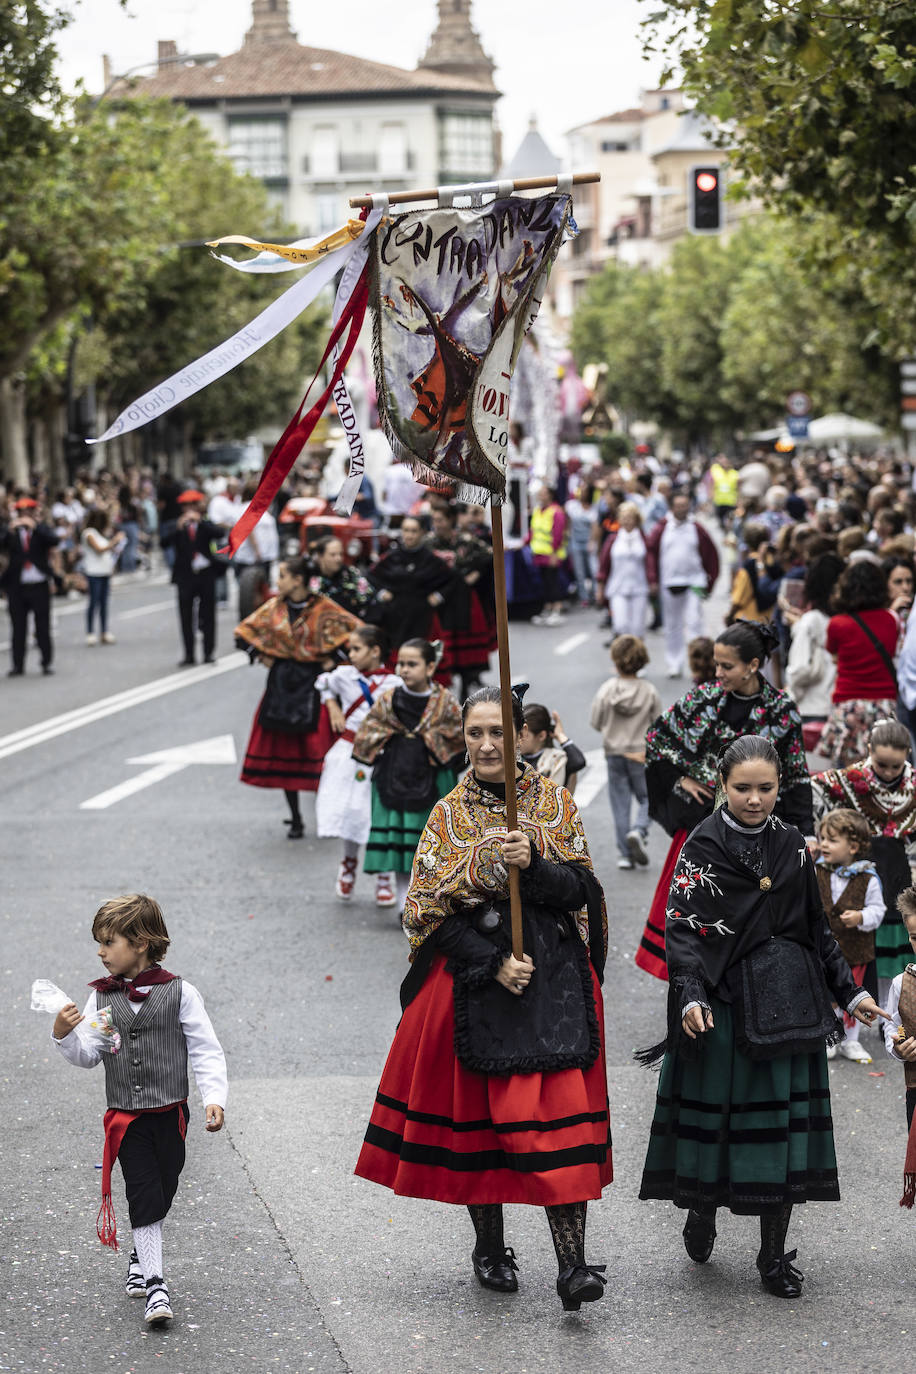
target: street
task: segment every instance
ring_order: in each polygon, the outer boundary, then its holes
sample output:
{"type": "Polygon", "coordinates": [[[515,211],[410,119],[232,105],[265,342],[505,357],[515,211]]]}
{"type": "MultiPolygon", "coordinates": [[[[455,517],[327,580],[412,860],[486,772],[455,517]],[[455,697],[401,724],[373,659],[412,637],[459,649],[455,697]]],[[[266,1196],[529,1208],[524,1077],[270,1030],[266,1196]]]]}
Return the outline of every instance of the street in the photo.
{"type": "MultiPolygon", "coordinates": [[[[179,638],[173,591],[161,577],[116,585],[112,595],[115,646],[85,646],[82,602],[63,602],[57,613],[55,676],[43,679],[32,648],[25,677],[0,687],[0,763],[3,773],[2,872],[3,1217],[0,1369],[20,1371],[275,1371],[364,1374],[587,1373],[617,1366],[628,1371],[845,1371],[870,1363],[904,1370],[912,1357],[914,1217],[899,1208],[905,1139],[903,1074],[870,1031],[862,1035],[875,1063],[831,1062],[830,1076],[843,1201],[797,1208],[788,1237],[806,1279],[801,1300],[783,1303],[763,1292],[755,1268],[757,1220],[723,1215],[711,1264],[694,1266],[680,1241],[683,1215],[670,1206],[636,1201],[656,1082],[631,1056],[664,1032],[665,987],[634,968],[633,957],[668,839],[653,826],[648,871],[618,872],[598,736],[588,728],[588,704],[610,669],[596,612],[578,611],[557,628],[512,627],[512,676],[531,680],[529,698],[559,710],[568,733],[591,758],[579,789],[593,858],[607,895],[612,935],[604,990],[616,1182],[589,1211],[587,1259],[608,1265],[606,1298],[578,1315],[563,1315],[555,1292],[556,1262],[541,1210],[507,1209],[506,1239],[519,1256],[520,1292],[508,1297],[480,1289],[470,1268],[473,1231],[465,1210],[400,1198],[354,1177],[352,1171],[394,1025],[408,948],[393,913],[374,907],[370,880],[361,873],[350,908],[333,897],[339,844],[314,838],[313,799],[305,800],[306,839],[287,842],[282,793],[240,786],[237,774],[265,674],[232,647],[233,609],[220,607],[216,665],[178,672],[179,638]],[[73,1070],[50,1045],[50,1019],[28,1009],[32,979],[51,978],[81,1006],[99,965],[89,929],[97,907],[110,895],[145,890],[161,903],[173,942],[164,964],[199,987],[228,1058],[230,1093],[224,1132],[206,1135],[200,1100],[192,1087],[187,1165],[165,1231],[165,1260],[176,1316],[169,1330],[144,1330],[142,1305],[123,1295],[129,1228],[119,1170],[114,1173],[121,1253],[103,1250],[96,1237],[104,1100],[102,1076],[73,1070]]],[[[660,635],[649,635],[653,675],[668,704],[687,684],[664,680],[660,635]]],[[[719,602],[707,610],[709,629],[721,625],[719,602]]]]}

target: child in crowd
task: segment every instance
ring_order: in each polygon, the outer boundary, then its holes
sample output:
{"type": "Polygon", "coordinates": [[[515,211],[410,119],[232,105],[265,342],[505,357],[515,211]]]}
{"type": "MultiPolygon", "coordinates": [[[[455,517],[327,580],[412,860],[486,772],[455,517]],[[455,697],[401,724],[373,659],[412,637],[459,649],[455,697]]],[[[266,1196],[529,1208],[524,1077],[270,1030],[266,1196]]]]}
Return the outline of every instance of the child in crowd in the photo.
{"type": "MultiPolygon", "coordinates": [[[[382,668],[388,653],[388,645],[383,631],[374,626],[365,626],[352,631],[348,643],[349,662],[321,674],[315,682],[327,710],[331,726],[338,738],[326,756],[316,798],[317,833],[320,837],[335,836],[343,840],[343,851],[335,886],[338,899],[350,901],[355,885],[359,847],[368,841],[371,821],[371,768],[354,760],[352,748],[359,727],[380,694],[402,685],[400,679],[382,668]]],[[[379,873],[377,881],[393,889],[395,875],[379,873]]]]}
{"type": "MultiPolygon", "coordinates": [[[[864,986],[868,969],[870,981],[874,977],[875,931],[884,919],[885,905],[881,884],[870,856],[871,838],[868,824],[862,816],[850,809],[837,808],[825,813],[818,825],[819,854],[816,869],[821,898],[833,933],[857,983],[864,986]]],[[[828,1046],[827,1057],[833,1058],[838,1054],[857,1063],[870,1064],[873,1059],[859,1043],[859,1021],[844,1014],[845,1038],[838,1046],[828,1046]]]]}
{"type": "MultiPolygon", "coordinates": [[[[891,1057],[904,1063],[908,1138],[905,1166],[904,1192],[900,1205],[912,1208],[916,1199],[916,963],[911,963],[893,979],[885,1008],[891,1019],[883,1025],[887,1051],[891,1057]]],[[[897,900],[897,908],[907,932],[912,950],[916,953],[916,887],[910,886],[900,893],[897,900]]]]}
{"type": "Polygon", "coordinates": [[[707,636],[699,636],[690,640],[687,646],[687,657],[688,669],[695,685],[716,681],[716,670],[714,652],[715,648],[714,641],[707,636]]]}
{"type": "Polygon", "coordinates": [[[371,707],[354,738],[352,756],[356,764],[374,765],[371,787],[371,823],[364,863],[365,872],[376,873],[376,905],[403,910],[414,853],[433,804],[454,787],[465,751],[460,706],[451,692],[433,680],[442,647],[422,639],[409,639],[399,648],[396,669],[402,685],[383,692],[371,707]],[[396,890],[391,887],[391,873],[395,874],[396,890]]]}
{"type": "Polygon", "coordinates": [[[225,1059],[197,989],[159,965],[171,941],[159,905],[146,895],[134,894],[111,899],[98,909],[91,928],[106,975],[90,984],[93,990],[81,1015],[73,1002],[64,1006],[55,1019],[51,1036],[68,1062],[86,1069],[104,1061],[107,1098],[102,1179],[102,1202],[97,1227],[101,1242],[117,1250],[116,1225],[111,1198],[111,1170],[116,1158],[122,1166],[134,1243],[127,1271],[126,1292],[130,1297],[146,1297],[145,1321],[157,1326],[172,1318],[169,1291],[163,1276],[162,1229],[184,1167],[186,1126],[189,1118],[187,1065],[189,1057],[205,1108],[207,1131],[216,1132],[222,1128],[228,1089],[225,1059]],[[104,1054],[81,1037],[78,1027],[85,1020],[92,1021],[102,1007],[110,1007],[112,1025],[121,1035],[120,1052],[104,1054]]]}
{"type": "Polygon", "coordinates": [[[610,801],[619,853],[618,869],[632,869],[635,863],[644,868],[649,862],[647,847],[649,817],[645,769],[645,736],[650,723],[660,714],[662,706],[659,693],[652,683],[637,676],[650,659],[643,639],[632,635],[620,635],[611,643],[610,654],[618,675],[602,684],[591,705],[591,726],[602,733],[607,764],[610,801]],[[631,826],[631,802],[636,801],[635,821],[631,826]]]}
{"type": "Polygon", "coordinates": [[[568,790],[571,794],[575,792],[576,776],[586,765],[584,754],[565,733],[559,715],[541,704],[531,703],[523,707],[524,724],[518,735],[518,746],[524,760],[540,774],[568,790]]]}

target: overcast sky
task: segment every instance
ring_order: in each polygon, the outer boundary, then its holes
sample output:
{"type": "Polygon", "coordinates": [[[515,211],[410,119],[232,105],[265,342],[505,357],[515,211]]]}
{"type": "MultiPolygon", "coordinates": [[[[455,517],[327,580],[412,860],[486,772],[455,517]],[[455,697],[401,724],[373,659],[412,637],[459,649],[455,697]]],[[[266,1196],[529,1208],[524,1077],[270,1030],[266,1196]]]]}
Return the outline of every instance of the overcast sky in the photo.
{"type": "MultiPolygon", "coordinates": [[[[551,148],[562,157],[566,129],[637,103],[640,88],[658,85],[659,65],[642,62],[638,23],[650,6],[627,0],[473,0],[472,18],[486,51],[496,64],[495,80],[504,94],[496,109],[508,158],[525,134],[532,113],[551,148]]],[[[101,90],[102,52],[108,52],[115,73],[155,58],[159,39],[174,39],[182,52],[237,52],[251,19],[251,0],[128,0],[126,10],[114,0],[63,0],[76,19],[59,38],[63,77],[69,87],[80,79],[94,92],[101,90]]],[[[421,59],[437,18],[436,0],[407,0],[399,5],[372,0],[343,0],[329,5],[310,0],[290,0],[291,22],[301,44],[345,52],[410,69],[421,59]]]]}

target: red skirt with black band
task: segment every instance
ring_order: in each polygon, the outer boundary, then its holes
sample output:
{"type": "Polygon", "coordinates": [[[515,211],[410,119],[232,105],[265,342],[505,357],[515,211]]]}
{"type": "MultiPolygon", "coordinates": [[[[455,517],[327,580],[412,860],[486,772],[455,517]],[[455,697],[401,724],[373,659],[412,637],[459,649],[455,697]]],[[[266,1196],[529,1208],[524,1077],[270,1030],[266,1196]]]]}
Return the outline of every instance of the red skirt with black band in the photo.
{"type": "Polygon", "coordinates": [[[522,1203],[545,1206],[598,1198],[613,1176],[601,991],[594,973],[592,979],[602,1043],[599,1057],[590,1068],[496,1077],[467,1070],[455,1057],[452,978],[443,955],[437,954],[421,989],[403,1014],[386,1063],[355,1173],[403,1195],[459,1204],[522,1203]]]}
{"type": "Polygon", "coordinates": [[[642,937],[635,956],[635,965],[665,982],[668,978],[665,943],[666,912],[668,907],[670,886],[679,857],[688,835],[688,830],[678,830],[674,835],[659,878],[642,937]]]}

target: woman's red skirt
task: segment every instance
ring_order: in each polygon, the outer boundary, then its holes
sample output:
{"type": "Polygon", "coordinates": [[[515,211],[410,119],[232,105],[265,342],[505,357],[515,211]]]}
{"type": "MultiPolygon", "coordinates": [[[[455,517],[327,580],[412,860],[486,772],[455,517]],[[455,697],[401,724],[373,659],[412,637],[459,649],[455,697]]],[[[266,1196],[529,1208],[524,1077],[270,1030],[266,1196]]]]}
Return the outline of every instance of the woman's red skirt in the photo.
{"type": "Polygon", "coordinates": [[[443,644],[443,653],[439,667],[444,672],[460,672],[465,669],[487,667],[493,640],[493,629],[487,619],[479,598],[472,590],[468,599],[468,629],[447,629],[442,626],[438,616],[433,617],[429,632],[429,640],[440,639],[443,644]]]}
{"type": "Polygon", "coordinates": [[[670,886],[680,853],[688,834],[687,830],[678,830],[674,835],[658,882],[642,937],[635,956],[635,962],[638,967],[664,981],[668,980],[665,946],[665,928],[670,886]]]}
{"type": "Polygon", "coordinates": [[[598,1059],[590,1068],[496,1077],[466,1069],[454,1055],[452,979],[443,956],[438,954],[420,991],[407,1008],[394,1036],[355,1173],[403,1195],[459,1204],[523,1203],[546,1206],[598,1198],[613,1176],[605,1059],[603,1008],[600,987],[592,974],[602,1044],[598,1059]]]}
{"type": "Polygon", "coordinates": [[[309,733],[294,734],[267,730],[259,725],[260,703],[254,719],[240,777],[242,782],[257,787],[282,789],[292,791],[317,791],[325,756],[337,738],[332,731],[326,709],[322,707],[317,728],[309,733]]]}

